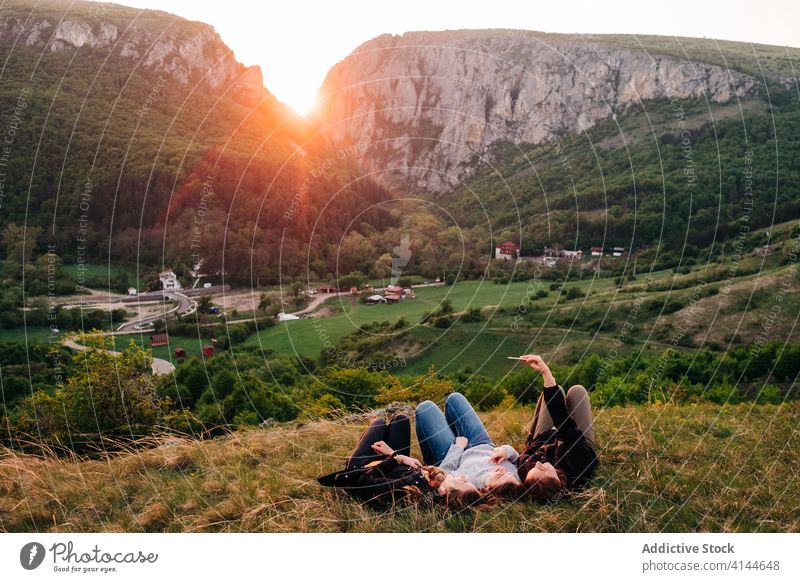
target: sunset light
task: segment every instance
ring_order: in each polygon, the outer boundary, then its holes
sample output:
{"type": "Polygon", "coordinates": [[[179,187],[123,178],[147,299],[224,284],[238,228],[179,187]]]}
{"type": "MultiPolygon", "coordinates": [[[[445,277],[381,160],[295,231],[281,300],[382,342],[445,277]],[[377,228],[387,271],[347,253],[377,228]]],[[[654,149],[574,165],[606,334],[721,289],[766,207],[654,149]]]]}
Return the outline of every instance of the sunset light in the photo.
{"type": "Polygon", "coordinates": [[[0,532],[5,580],[37,569],[36,581],[114,572],[107,580],[307,579],[316,582],[351,582],[376,571],[382,582],[428,575],[467,581],[520,577],[601,581],[798,580],[800,516],[800,90],[800,0],[406,0],[396,3],[361,0],[0,0],[0,532]]]}

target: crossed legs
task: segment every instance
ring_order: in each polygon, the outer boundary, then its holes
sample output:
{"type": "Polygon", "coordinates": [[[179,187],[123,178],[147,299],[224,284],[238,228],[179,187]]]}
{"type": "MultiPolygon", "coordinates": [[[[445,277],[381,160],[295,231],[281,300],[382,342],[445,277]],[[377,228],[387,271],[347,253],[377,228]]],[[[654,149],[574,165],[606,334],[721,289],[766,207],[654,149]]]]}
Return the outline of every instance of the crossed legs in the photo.
{"type": "MultiPolygon", "coordinates": [[[[581,432],[594,446],[594,432],[590,402],[588,393],[582,385],[574,385],[567,392],[565,397],[567,410],[581,432]]],[[[544,395],[541,394],[536,405],[531,431],[534,437],[555,427],[554,423],[544,402],[544,395]]]]}
{"type": "Polygon", "coordinates": [[[444,458],[458,435],[468,438],[468,447],[480,444],[494,445],[485,428],[477,414],[464,396],[459,393],[453,393],[446,398],[444,414],[431,400],[424,401],[417,406],[415,417],[416,430],[424,462],[431,465],[438,465],[444,458]]]}
{"type": "Polygon", "coordinates": [[[389,446],[400,454],[410,455],[411,434],[410,419],[405,414],[398,414],[387,423],[383,417],[377,418],[365,429],[353,451],[346,461],[346,468],[351,469],[362,467],[373,461],[381,460],[384,456],[376,453],[372,449],[372,445],[378,441],[385,441],[389,446]]]}

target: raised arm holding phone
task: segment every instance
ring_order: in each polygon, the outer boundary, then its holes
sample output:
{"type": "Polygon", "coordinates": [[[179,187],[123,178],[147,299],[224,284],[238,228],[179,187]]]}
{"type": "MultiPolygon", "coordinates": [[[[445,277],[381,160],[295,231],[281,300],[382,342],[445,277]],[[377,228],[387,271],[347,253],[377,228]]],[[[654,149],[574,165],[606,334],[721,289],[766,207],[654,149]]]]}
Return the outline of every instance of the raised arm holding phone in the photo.
{"type": "Polygon", "coordinates": [[[574,385],[565,393],[556,381],[550,369],[541,356],[530,354],[518,358],[542,376],[544,388],[537,402],[531,427],[522,455],[508,455],[506,448],[496,448],[491,459],[496,462],[508,460],[516,463],[520,478],[533,498],[544,501],[551,498],[566,490],[581,487],[594,475],[598,465],[598,460],[595,449],[591,410],[588,393],[583,386],[574,385]]]}

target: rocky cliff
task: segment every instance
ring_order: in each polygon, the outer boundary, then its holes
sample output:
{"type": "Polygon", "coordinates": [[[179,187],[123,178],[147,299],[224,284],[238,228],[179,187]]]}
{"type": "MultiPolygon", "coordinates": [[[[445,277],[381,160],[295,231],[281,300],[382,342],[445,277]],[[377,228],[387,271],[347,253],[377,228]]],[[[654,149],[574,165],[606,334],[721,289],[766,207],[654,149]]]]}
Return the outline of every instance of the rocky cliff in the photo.
{"type": "Polygon", "coordinates": [[[138,10],[117,5],[82,2],[64,3],[50,0],[41,6],[21,4],[8,7],[0,13],[0,54],[27,48],[40,51],[63,52],[94,49],[108,54],[111,64],[115,58],[123,59],[143,72],[167,77],[184,85],[219,94],[233,86],[232,96],[245,105],[254,105],[262,101],[274,101],[274,97],[265,89],[260,68],[244,66],[236,61],[234,55],[210,25],[188,21],[162,12],[138,10]]]}
{"type": "Polygon", "coordinates": [[[366,151],[360,162],[364,171],[373,172],[386,183],[417,191],[446,192],[471,175],[482,155],[491,160],[491,146],[497,142],[540,143],[568,133],[579,132],[639,105],[645,100],[703,98],[713,102],[723,102],[748,95],[754,88],[754,80],[746,74],[711,65],[598,42],[593,39],[510,30],[414,32],[399,36],[383,35],[364,44],[331,69],[323,85],[320,115],[334,141],[361,143],[366,151]]]}

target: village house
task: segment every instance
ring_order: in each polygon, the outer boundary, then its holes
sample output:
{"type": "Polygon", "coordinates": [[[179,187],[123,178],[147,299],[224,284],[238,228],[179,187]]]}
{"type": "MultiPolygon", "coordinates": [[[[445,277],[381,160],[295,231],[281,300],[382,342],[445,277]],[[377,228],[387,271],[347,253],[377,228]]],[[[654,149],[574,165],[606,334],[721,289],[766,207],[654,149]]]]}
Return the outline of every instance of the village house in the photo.
{"type": "Polygon", "coordinates": [[[178,279],[176,274],[172,271],[166,271],[159,274],[159,277],[161,281],[163,290],[176,290],[181,289],[181,285],[178,279]]]}
{"type": "Polygon", "coordinates": [[[149,336],[150,342],[150,347],[156,347],[169,344],[169,338],[167,333],[162,333],[149,336]]]}
{"type": "Polygon", "coordinates": [[[519,255],[519,247],[514,243],[510,241],[507,241],[496,247],[495,258],[505,260],[514,260],[518,259],[519,255]]]}

